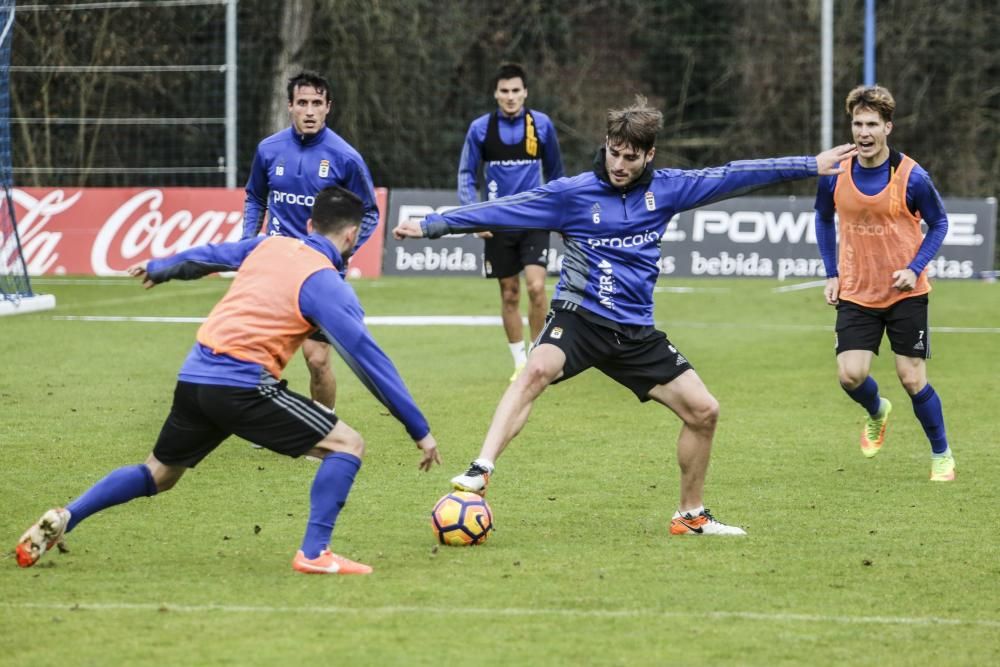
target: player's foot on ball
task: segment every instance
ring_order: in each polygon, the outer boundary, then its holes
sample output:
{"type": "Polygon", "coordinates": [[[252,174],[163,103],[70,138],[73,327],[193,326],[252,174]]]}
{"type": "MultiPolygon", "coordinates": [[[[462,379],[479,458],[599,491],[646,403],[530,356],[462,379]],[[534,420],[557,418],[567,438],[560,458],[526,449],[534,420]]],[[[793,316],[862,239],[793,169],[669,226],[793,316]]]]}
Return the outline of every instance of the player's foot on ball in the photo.
{"type": "Polygon", "coordinates": [[[884,442],[886,428],[888,419],[892,409],[892,405],[884,396],[881,400],[880,409],[874,418],[870,416],[866,418],[866,422],[862,430],[860,441],[861,450],[864,456],[868,458],[872,458],[878,454],[884,442]]]}
{"type": "Polygon", "coordinates": [[[714,535],[737,536],[747,535],[744,529],[735,526],[731,526],[720,522],[713,517],[707,508],[696,514],[675,512],[670,525],[670,533],[674,535],[714,535]]]}
{"type": "Polygon", "coordinates": [[[453,478],[451,482],[454,489],[477,494],[481,496],[485,495],[493,471],[493,467],[483,461],[478,460],[472,462],[466,472],[453,478]]]}
{"type": "Polygon", "coordinates": [[[936,456],[932,457],[932,465],[930,477],[930,481],[937,481],[941,482],[952,481],[955,479],[955,461],[952,455],[949,453],[943,456],[936,456]]]}
{"type": "Polygon", "coordinates": [[[292,561],[293,570],[308,574],[370,574],[374,570],[370,566],[355,562],[326,550],[322,551],[316,559],[308,559],[300,549],[292,561]]]}
{"type": "Polygon", "coordinates": [[[20,567],[27,568],[35,564],[44,554],[58,544],[61,550],[66,550],[62,544],[63,536],[71,516],[69,511],[63,508],[54,508],[45,512],[39,520],[28,529],[20,539],[15,549],[17,562],[20,567]]]}

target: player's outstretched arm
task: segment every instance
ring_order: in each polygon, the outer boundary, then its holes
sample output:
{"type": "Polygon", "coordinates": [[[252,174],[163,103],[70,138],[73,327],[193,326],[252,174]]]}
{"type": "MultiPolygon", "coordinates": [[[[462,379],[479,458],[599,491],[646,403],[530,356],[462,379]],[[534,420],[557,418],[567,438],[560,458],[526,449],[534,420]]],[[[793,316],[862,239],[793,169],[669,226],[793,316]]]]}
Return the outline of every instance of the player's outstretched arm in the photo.
{"type": "Polygon", "coordinates": [[[840,166],[841,162],[857,155],[857,150],[855,144],[845,144],[836,146],[815,156],[818,175],[822,176],[827,175],[836,175],[844,171],[840,166]]]}
{"type": "Polygon", "coordinates": [[[425,471],[429,471],[435,463],[440,465],[442,461],[440,454],[438,450],[436,441],[432,434],[429,434],[416,442],[417,447],[421,450],[421,459],[419,465],[419,469],[425,471]]]}

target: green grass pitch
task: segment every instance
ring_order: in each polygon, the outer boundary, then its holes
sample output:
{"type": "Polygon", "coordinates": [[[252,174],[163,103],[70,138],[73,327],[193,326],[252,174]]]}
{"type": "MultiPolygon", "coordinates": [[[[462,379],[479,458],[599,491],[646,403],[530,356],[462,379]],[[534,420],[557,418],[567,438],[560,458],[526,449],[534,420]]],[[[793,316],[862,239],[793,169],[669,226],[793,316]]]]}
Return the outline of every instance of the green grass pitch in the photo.
{"type": "MultiPolygon", "coordinates": [[[[34,569],[17,569],[11,550],[22,531],[50,506],[66,503],[113,468],[145,459],[167,411],[177,369],[191,344],[197,323],[77,320],[81,316],[202,317],[229,283],[211,278],[144,291],[128,280],[49,279],[35,285],[59,299],[56,311],[0,319],[0,537],[0,664],[62,665],[661,665],[983,665],[1000,663],[1000,538],[996,516],[1000,470],[1000,286],[976,282],[937,282],[931,299],[933,357],[929,377],[942,398],[959,478],[952,484],[929,483],[929,447],[897,380],[886,342],[872,372],[896,407],[882,454],[864,460],[857,445],[863,414],[837,387],[830,309],[817,288],[777,293],[770,281],[662,281],[662,287],[693,287],[695,292],[659,291],[656,319],[721,401],[722,413],[706,490],[706,503],[720,519],[747,527],[747,538],[670,538],[666,528],[677,501],[676,418],[657,404],[640,404],[624,389],[594,370],[544,393],[524,430],[502,457],[489,496],[497,528],[485,545],[460,550],[436,546],[429,524],[429,510],[475,454],[512,369],[500,326],[372,326],[373,334],[397,365],[437,435],[446,464],[425,475],[416,470],[417,452],[401,428],[337,359],[338,414],[367,438],[368,454],[334,536],[334,550],[375,566],[372,577],[304,577],[289,568],[306,520],[313,463],[279,457],[232,438],[168,493],[108,510],[87,520],[67,538],[71,554],[48,554],[34,569]]],[[[388,278],[354,284],[368,315],[496,315],[500,301],[492,280],[388,278]]],[[[298,355],[286,373],[294,389],[309,391],[304,364],[298,355]]]]}

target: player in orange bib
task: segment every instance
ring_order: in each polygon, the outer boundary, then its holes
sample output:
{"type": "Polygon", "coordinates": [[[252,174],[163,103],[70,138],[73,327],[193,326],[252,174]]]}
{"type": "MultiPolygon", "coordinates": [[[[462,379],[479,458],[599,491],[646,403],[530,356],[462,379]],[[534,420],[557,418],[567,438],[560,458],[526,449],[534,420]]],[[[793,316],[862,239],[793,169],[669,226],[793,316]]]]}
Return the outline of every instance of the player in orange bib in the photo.
{"type": "Polygon", "coordinates": [[[931,290],[926,268],[939,249],[949,226],[943,203],[927,172],[911,158],[890,148],[887,139],[892,130],[895,102],[890,92],[882,86],[858,86],[845,99],[858,156],[844,163],[840,175],[820,178],[816,200],[816,236],[827,274],[824,295],[827,303],[837,307],[836,344],[839,380],[846,393],[868,411],[860,441],[862,453],[871,459],[881,451],[892,404],[879,394],[877,382],[869,375],[873,356],[878,353],[883,333],[887,333],[896,361],[896,371],[932,447],[931,481],[953,481],[956,464],[946,437],[941,400],[927,380],[926,361],[931,355],[928,316],[928,294],[931,290]],[[839,218],[840,245],[838,258],[835,212],[839,218]],[[922,221],[927,227],[926,236],[921,229],[922,221]]]}
{"type": "Polygon", "coordinates": [[[23,534],[15,548],[18,566],[31,567],[84,520],[110,507],[170,490],[186,474],[233,434],[289,457],[308,455],[321,460],[311,486],[309,514],[301,546],[292,560],[292,569],[305,574],[370,574],[373,568],[330,551],[334,526],[358,474],[365,449],[363,436],[326,406],[290,390],[281,375],[295,352],[311,334],[319,330],[363,383],[406,429],[420,452],[419,469],[426,471],[440,462],[436,439],[393,364],[368,332],[360,302],[341,274],[356,245],[363,211],[363,200],[343,187],[331,186],[317,193],[307,224],[308,233],[302,240],[280,236],[258,236],[231,243],[201,245],[169,257],[140,262],[128,270],[148,288],[167,281],[195,279],[218,271],[238,270],[234,281],[198,331],[197,339],[178,374],[171,408],[151,453],[142,464],[116,468],[67,505],[50,509],[23,534]]]}

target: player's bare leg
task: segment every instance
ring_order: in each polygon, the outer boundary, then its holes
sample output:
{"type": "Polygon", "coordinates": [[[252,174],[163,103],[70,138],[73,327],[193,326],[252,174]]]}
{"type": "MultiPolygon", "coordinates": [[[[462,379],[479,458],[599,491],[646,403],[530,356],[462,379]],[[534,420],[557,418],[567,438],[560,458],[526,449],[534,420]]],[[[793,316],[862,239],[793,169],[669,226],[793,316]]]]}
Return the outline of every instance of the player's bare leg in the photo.
{"type": "Polygon", "coordinates": [[[525,284],[528,294],[528,319],[532,340],[537,340],[543,329],[549,305],[547,297],[545,284],[546,276],[546,267],[535,265],[529,265],[524,268],[525,284]]]}
{"type": "Polygon", "coordinates": [[[683,422],[677,442],[677,457],[681,475],[679,507],[672,520],[670,529],[672,534],[704,535],[742,535],[746,532],[737,527],[724,524],[716,520],[703,506],[703,490],[710,458],[712,444],[719,414],[719,405],[694,370],[687,370],[672,381],[655,387],[648,393],[651,398],[672,410],[683,422]]]}
{"type": "Polygon", "coordinates": [[[302,346],[303,353],[310,375],[310,394],[312,399],[332,410],[335,406],[336,392],[336,383],[331,362],[331,346],[326,343],[306,338],[302,346]]]}
{"type": "Polygon", "coordinates": [[[534,349],[525,368],[504,393],[496,409],[478,458],[473,462],[465,473],[452,479],[453,486],[458,489],[475,493],[485,494],[495,462],[513,438],[520,432],[527,420],[535,400],[551,383],[561,375],[566,358],[562,350],[551,344],[543,344],[534,349]]]}

